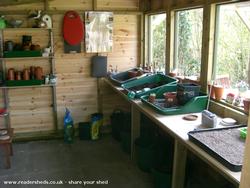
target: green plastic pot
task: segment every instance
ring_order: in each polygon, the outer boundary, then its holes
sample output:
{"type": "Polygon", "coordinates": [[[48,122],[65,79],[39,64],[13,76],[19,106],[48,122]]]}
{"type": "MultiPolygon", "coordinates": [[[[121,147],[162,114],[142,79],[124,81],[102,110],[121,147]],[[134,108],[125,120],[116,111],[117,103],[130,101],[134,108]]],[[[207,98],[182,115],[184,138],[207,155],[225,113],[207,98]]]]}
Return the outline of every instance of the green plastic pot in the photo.
{"type": "Polygon", "coordinates": [[[151,172],[151,170],[155,165],[156,162],[155,157],[155,149],[153,144],[142,138],[138,138],[137,140],[136,138],[135,144],[137,164],[140,169],[145,172],[151,172]]]}
{"type": "Polygon", "coordinates": [[[0,17],[0,29],[2,29],[6,28],[6,23],[3,17],[0,17]]]}
{"type": "Polygon", "coordinates": [[[131,133],[129,132],[123,131],[120,133],[121,139],[121,147],[123,151],[129,154],[131,153],[131,133]]]}
{"type": "Polygon", "coordinates": [[[154,180],[155,186],[155,188],[171,188],[171,180],[172,178],[171,173],[155,168],[152,168],[152,172],[154,180]]]}

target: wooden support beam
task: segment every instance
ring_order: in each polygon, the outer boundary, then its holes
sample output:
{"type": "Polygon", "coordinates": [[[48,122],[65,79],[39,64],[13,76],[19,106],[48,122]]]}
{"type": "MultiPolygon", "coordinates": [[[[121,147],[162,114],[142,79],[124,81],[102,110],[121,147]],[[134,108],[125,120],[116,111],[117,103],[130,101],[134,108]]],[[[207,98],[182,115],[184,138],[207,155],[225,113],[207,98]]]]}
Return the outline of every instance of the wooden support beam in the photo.
{"type": "Polygon", "coordinates": [[[92,0],[93,6],[93,10],[96,11],[97,9],[97,0],[92,0]]]}
{"type": "Polygon", "coordinates": [[[49,10],[49,0],[44,0],[44,10],[47,11],[49,10]]]}
{"type": "Polygon", "coordinates": [[[185,146],[176,140],[175,139],[174,156],[174,162],[173,171],[172,184],[172,188],[184,188],[185,176],[186,162],[187,154],[187,150],[185,146]]]}
{"type": "MultiPolygon", "coordinates": [[[[119,15],[143,15],[143,12],[137,11],[133,11],[129,10],[125,11],[121,10],[112,10],[113,13],[119,15]]],[[[24,15],[29,14],[29,11],[1,11],[1,14],[4,15],[24,15]]],[[[47,11],[46,12],[46,13],[51,15],[56,14],[65,14],[65,10],[49,10],[47,11]]],[[[82,14],[83,10],[73,10],[79,13],[80,14],[82,14]]],[[[101,10],[104,11],[112,11],[110,10],[101,10]]],[[[84,10],[87,11],[93,11],[91,10],[84,10]]]]}
{"type": "Polygon", "coordinates": [[[250,115],[248,118],[248,129],[247,136],[248,134],[246,141],[244,162],[243,165],[242,176],[241,174],[240,188],[249,188],[250,186],[250,177],[249,179],[250,175],[250,127],[249,129],[250,125],[250,115]]]}
{"type": "Polygon", "coordinates": [[[140,24],[141,22],[140,29],[138,34],[140,37],[140,42],[141,40],[140,46],[141,48],[140,59],[138,67],[139,66],[141,65],[144,66],[145,60],[145,31],[144,33],[145,29],[145,17],[142,13],[142,15],[140,15],[140,24]]]}
{"type": "Polygon", "coordinates": [[[135,154],[136,156],[135,150],[135,146],[134,142],[140,135],[140,123],[141,115],[139,110],[137,109],[136,104],[131,104],[131,125],[132,123],[131,132],[131,158],[134,162],[136,157],[135,154]]]}
{"type": "Polygon", "coordinates": [[[98,111],[99,113],[103,113],[103,105],[102,107],[103,101],[103,96],[102,92],[103,82],[102,78],[97,78],[97,97],[98,97],[97,101],[98,105],[97,103],[98,111]]]}
{"type": "Polygon", "coordinates": [[[145,12],[149,10],[150,10],[150,0],[139,0],[139,10],[145,12]]]}
{"type": "Polygon", "coordinates": [[[204,5],[203,28],[202,48],[201,67],[202,67],[201,72],[201,80],[200,78],[201,83],[202,91],[206,91],[208,82],[209,81],[211,80],[212,76],[213,59],[214,53],[214,46],[215,36],[214,38],[216,19],[216,5],[207,3],[204,5]]]}
{"type": "Polygon", "coordinates": [[[173,69],[174,63],[174,31],[175,25],[174,20],[175,15],[174,11],[167,10],[167,17],[166,32],[167,36],[166,37],[166,70],[165,70],[167,74],[173,69]]]}

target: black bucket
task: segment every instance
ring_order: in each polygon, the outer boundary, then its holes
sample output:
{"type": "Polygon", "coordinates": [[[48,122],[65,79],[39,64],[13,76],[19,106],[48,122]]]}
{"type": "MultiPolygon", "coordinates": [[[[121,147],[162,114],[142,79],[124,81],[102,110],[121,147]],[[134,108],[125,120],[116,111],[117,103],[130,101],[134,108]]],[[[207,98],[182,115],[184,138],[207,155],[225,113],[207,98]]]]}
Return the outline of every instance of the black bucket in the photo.
{"type": "Polygon", "coordinates": [[[80,122],[79,125],[79,136],[80,140],[90,140],[91,138],[91,126],[90,122],[80,122]]]}
{"type": "Polygon", "coordinates": [[[172,176],[170,172],[165,170],[165,169],[156,168],[152,168],[152,172],[154,180],[155,188],[171,188],[171,184],[172,176]]]}
{"type": "Polygon", "coordinates": [[[147,172],[151,172],[151,170],[155,165],[156,161],[155,160],[155,148],[153,143],[149,142],[149,141],[142,138],[137,138],[135,141],[136,155],[138,167],[143,171],[147,172]]]}
{"type": "Polygon", "coordinates": [[[120,133],[121,139],[121,147],[123,151],[129,154],[131,153],[131,133],[129,132],[123,131],[120,133]]]}
{"type": "Polygon", "coordinates": [[[116,110],[112,113],[111,118],[111,124],[112,132],[112,136],[115,140],[120,141],[121,139],[120,133],[122,129],[122,127],[123,123],[122,125],[123,120],[122,122],[123,116],[123,112],[120,110],[116,110]]]}

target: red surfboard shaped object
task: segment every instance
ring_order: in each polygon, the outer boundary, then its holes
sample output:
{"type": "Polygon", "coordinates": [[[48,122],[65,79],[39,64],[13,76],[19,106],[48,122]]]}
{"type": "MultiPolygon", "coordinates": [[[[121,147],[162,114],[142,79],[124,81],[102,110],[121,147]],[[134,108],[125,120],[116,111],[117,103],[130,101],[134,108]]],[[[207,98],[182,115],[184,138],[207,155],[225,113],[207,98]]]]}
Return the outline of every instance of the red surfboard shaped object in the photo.
{"type": "Polygon", "coordinates": [[[78,13],[74,11],[69,11],[64,15],[63,24],[63,36],[65,41],[70,45],[75,45],[80,44],[83,39],[84,34],[84,30],[83,23],[78,13]]]}

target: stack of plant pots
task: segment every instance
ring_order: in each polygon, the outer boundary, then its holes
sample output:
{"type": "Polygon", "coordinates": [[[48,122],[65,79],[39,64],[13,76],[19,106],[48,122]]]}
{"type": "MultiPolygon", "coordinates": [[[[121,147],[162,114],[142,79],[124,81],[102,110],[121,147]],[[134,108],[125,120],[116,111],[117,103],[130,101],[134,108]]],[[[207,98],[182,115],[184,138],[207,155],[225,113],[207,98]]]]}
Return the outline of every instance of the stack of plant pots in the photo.
{"type": "Polygon", "coordinates": [[[123,111],[119,109],[115,109],[111,116],[112,135],[114,139],[121,142],[121,147],[124,152],[129,153],[131,152],[131,114],[127,112],[123,112],[123,111]]]}
{"type": "Polygon", "coordinates": [[[154,179],[154,183],[156,188],[162,188],[171,187],[172,172],[173,152],[173,140],[172,140],[164,135],[161,135],[161,131],[152,123],[143,116],[142,115],[141,130],[141,136],[135,140],[136,158],[138,167],[145,172],[151,173],[154,179]]]}

